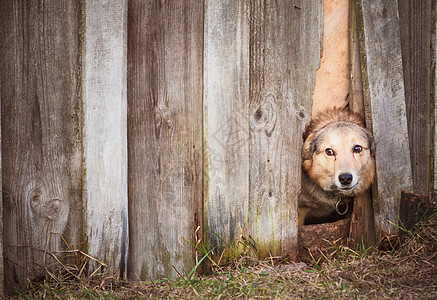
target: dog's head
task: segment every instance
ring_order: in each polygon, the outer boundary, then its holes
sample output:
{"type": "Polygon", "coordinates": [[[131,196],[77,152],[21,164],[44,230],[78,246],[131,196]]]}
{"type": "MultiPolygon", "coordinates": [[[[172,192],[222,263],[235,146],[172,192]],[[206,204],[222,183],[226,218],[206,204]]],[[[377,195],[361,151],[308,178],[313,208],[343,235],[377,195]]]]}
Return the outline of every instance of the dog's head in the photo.
{"type": "Polygon", "coordinates": [[[375,162],[374,158],[375,144],[371,132],[365,128],[360,116],[347,110],[335,109],[318,114],[307,127],[303,136],[304,140],[302,152],[303,166],[311,179],[324,190],[334,192],[341,195],[348,196],[353,196],[363,192],[369,187],[373,180],[375,171],[375,162]]]}

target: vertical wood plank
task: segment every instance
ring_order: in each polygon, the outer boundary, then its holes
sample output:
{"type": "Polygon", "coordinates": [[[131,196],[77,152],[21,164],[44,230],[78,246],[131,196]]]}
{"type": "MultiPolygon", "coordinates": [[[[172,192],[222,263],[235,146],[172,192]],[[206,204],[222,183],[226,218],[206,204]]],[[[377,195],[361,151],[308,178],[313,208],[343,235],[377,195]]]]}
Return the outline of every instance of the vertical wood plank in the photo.
{"type": "Polygon", "coordinates": [[[316,115],[318,112],[335,107],[340,108],[347,106],[348,95],[350,87],[349,52],[349,41],[348,37],[349,31],[348,13],[349,9],[349,0],[324,0],[323,3],[323,29],[323,46],[320,53],[320,67],[317,71],[317,76],[314,90],[313,99],[312,116],[316,115]]]}
{"type": "Polygon", "coordinates": [[[432,80],[431,117],[433,113],[434,118],[431,119],[431,127],[434,132],[431,133],[434,140],[431,146],[434,161],[431,165],[433,168],[431,174],[433,177],[433,189],[435,193],[437,190],[437,128],[437,67],[437,9],[437,5],[434,0],[432,3],[432,12],[433,10],[431,27],[432,35],[432,47],[431,76],[432,80]]]}
{"type": "Polygon", "coordinates": [[[128,278],[135,280],[148,280],[163,277],[177,277],[176,269],[180,274],[188,273],[194,266],[194,249],[186,243],[182,246],[185,238],[194,240],[194,233],[201,219],[202,189],[202,58],[203,36],[203,3],[197,0],[185,1],[153,1],[129,0],[128,5],[128,180],[129,210],[129,262],[128,278]]]}
{"type": "MultiPolygon", "coordinates": [[[[350,1],[349,17],[350,17],[350,74],[351,82],[349,96],[349,104],[351,109],[363,116],[366,122],[371,111],[365,111],[363,92],[363,86],[361,70],[360,51],[360,47],[356,14],[356,1],[350,1]]],[[[371,191],[369,190],[364,193],[355,197],[354,204],[354,208],[350,225],[349,237],[358,244],[362,245],[362,243],[367,247],[372,246],[376,243],[374,217],[374,213],[372,203],[372,198],[371,191]]]]}
{"type": "Polygon", "coordinates": [[[63,249],[62,237],[72,245],[78,245],[82,234],[83,214],[81,191],[82,187],[81,174],[81,111],[80,60],[79,22],[80,8],[78,2],[72,1],[63,2],[59,1],[48,2],[32,1],[0,1],[1,50],[0,54],[2,114],[2,143],[3,207],[5,275],[5,286],[9,292],[27,283],[27,278],[31,279],[41,273],[50,261],[47,252],[63,249]]]}
{"type": "Polygon", "coordinates": [[[391,234],[397,229],[392,225],[398,223],[401,190],[412,191],[412,178],[406,113],[403,71],[399,28],[398,7],[397,2],[385,0],[372,1],[360,0],[359,5],[362,28],[363,44],[362,50],[365,55],[364,75],[368,84],[363,87],[368,88],[366,101],[371,101],[371,109],[373,132],[377,147],[376,155],[377,183],[376,193],[374,195],[374,206],[376,210],[375,225],[380,235],[391,234]]]}
{"type": "MultiPolygon", "coordinates": [[[[3,195],[2,191],[0,194],[0,297],[4,297],[4,281],[5,275],[4,271],[3,250],[4,246],[3,241],[4,241],[3,226],[3,195]]],[[[0,191],[4,190],[3,189],[3,184],[2,179],[3,181],[2,162],[2,135],[1,122],[2,118],[1,117],[1,112],[0,115],[0,191]]],[[[1,111],[2,96],[1,89],[1,79],[0,81],[0,113],[1,111]]],[[[1,69],[0,71],[0,79],[1,77],[1,69]]]]}
{"type": "Polygon", "coordinates": [[[350,26],[349,35],[350,63],[350,76],[351,80],[349,96],[349,103],[351,108],[355,111],[359,113],[363,116],[365,116],[363,88],[361,69],[360,52],[360,48],[357,19],[356,10],[356,1],[350,0],[349,15],[349,22],[350,26]]]}
{"type": "Polygon", "coordinates": [[[250,170],[249,231],[260,257],[286,255],[297,256],[297,199],[300,188],[302,134],[306,123],[311,117],[311,108],[317,70],[320,64],[320,50],[323,21],[323,1],[251,1],[250,86],[250,170]]]}
{"type": "Polygon", "coordinates": [[[431,19],[432,12],[431,7],[431,0],[399,0],[399,6],[400,32],[401,36],[403,65],[405,90],[409,140],[413,181],[413,188],[415,193],[426,194],[430,192],[431,179],[430,170],[430,165],[432,161],[430,156],[431,132],[430,122],[431,90],[431,19]]]}
{"type": "MultiPolygon", "coordinates": [[[[205,5],[204,70],[204,200],[205,226],[205,237],[208,245],[211,249],[223,243],[216,235],[226,242],[235,243],[242,233],[247,234],[249,187],[249,129],[248,112],[249,90],[249,1],[216,1],[206,0],[205,5]]],[[[225,259],[232,255],[231,251],[225,255],[225,259]]],[[[232,253],[239,255],[237,251],[232,253]]],[[[232,247],[227,249],[236,250],[232,247]]]]}
{"type": "MultiPolygon", "coordinates": [[[[88,243],[88,253],[109,265],[113,274],[122,276],[126,274],[128,239],[127,167],[127,119],[126,66],[127,12],[127,1],[120,1],[112,2],[104,0],[100,1],[86,1],[86,15],[84,75],[84,97],[83,101],[84,111],[84,200],[86,204],[88,243]]],[[[91,260],[89,271],[93,273],[95,266],[91,260]]]]}

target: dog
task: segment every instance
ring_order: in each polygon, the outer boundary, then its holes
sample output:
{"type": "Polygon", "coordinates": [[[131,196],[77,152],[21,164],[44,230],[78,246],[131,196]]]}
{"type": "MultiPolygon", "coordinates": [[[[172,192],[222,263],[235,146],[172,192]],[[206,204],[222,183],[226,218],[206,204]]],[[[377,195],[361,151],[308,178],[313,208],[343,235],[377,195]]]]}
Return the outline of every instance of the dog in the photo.
{"type": "Polygon", "coordinates": [[[298,200],[298,221],[299,225],[316,223],[332,217],[340,219],[339,215],[344,215],[348,210],[348,204],[352,198],[366,191],[374,180],[375,174],[375,143],[371,132],[365,126],[359,115],[347,109],[338,109],[334,108],[317,114],[307,126],[303,134],[302,159],[302,182],[300,194],[298,200]]]}

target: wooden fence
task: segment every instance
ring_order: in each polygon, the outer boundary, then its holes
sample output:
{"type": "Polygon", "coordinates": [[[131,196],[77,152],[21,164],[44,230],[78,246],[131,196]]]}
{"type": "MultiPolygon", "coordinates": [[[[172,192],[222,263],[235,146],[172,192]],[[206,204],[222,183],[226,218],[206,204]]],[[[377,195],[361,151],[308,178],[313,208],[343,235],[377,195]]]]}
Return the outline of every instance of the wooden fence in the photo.
{"type": "MultiPolygon", "coordinates": [[[[225,248],[224,261],[238,257],[243,249],[239,243],[242,236],[254,246],[259,257],[286,255],[297,258],[297,199],[300,187],[300,153],[302,132],[311,115],[313,93],[323,48],[323,0],[269,1],[215,1],[211,0],[157,1],[133,0],[107,1],[60,1],[12,0],[0,2],[1,143],[2,227],[0,273],[4,274],[4,286],[10,291],[38,275],[48,266],[50,255],[60,250],[80,248],[107,264],[112,275],[133,280],[150,280],[189,272],[196,263],[195,249],[185,241],[199,239],[219,256],[225,248]]],[[[376,236],[391,233],[399,212],[400,190],[428,193],[437,186],[434,174],[435,154],[435,23],[430,12],[437,10],[431,1],[399,1],[399,6],[388,0],[350,1],[350,24],[351,90],[348,103],[355,109],[361,108],[377,142],[377,181],[373,190],[373,201],[369,198],[366,220],[375,216],[375,222],[357,232],[376,231],[376,236]]],[[[89,272],[98,266],[90,260],[89,272]]]]}

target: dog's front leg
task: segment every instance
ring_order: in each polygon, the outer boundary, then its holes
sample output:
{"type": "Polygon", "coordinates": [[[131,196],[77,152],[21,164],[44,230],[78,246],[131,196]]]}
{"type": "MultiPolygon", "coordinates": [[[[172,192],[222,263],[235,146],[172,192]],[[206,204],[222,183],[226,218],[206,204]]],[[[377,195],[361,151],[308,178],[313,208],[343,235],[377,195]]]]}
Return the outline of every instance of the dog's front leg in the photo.
{"type": "Polygon", "coordinates": [[[311,208],[304,206],[300,206],[302,207],[298,207],[298,224],[299,226],[304,225],[305,219],[308,213],[310,212],[311,208]]]}

